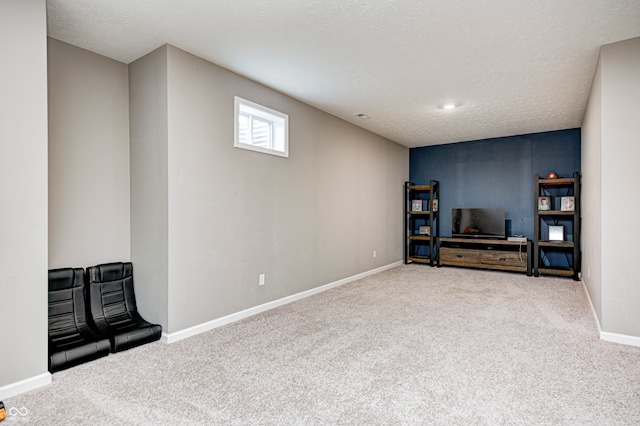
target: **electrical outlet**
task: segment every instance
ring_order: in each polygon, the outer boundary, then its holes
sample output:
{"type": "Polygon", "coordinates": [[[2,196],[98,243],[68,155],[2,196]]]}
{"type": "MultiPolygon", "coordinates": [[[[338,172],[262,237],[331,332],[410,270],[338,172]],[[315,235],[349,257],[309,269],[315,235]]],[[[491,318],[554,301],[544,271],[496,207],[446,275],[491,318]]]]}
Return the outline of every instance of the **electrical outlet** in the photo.
{"type": "Polygon", "coordinates": [[[376,258],[377,256],[377,251],[375,250],[373,250],[373,258],[376,258]]]}
{"type": "Polygon", "coordinates": [[[261,286],[265,285],[265,274],[259,274],[259,285],[261,286]]]}

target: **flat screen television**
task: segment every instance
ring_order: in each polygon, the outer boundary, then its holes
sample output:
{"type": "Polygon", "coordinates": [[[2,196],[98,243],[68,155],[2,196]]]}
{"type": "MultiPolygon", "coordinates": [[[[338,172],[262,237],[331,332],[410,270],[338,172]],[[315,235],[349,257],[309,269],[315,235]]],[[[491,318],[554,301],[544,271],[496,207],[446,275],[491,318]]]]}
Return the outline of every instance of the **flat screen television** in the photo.
{"type": "Polygon", "coordinates": [[[501,208],[452,208],[452,237],[487,238],[503,239],[506,237],[505,214],[505,209],[501,208]]]}

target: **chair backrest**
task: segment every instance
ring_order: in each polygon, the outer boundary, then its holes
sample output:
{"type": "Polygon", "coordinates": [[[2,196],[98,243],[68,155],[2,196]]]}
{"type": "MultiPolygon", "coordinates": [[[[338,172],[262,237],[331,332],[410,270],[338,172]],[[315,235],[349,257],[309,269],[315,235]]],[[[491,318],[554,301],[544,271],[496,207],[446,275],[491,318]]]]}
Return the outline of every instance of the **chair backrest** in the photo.
{"type": "Polygon", "coordinates": [[[114,327],[134,321],[137,321],[140,317],[137,311],[133,283],[132,262],[117,262],[89,267],[87,271],[88,293],[92,320],[101,332],[108,333],[112,331],[114,327]]]}
{"type": "Polygon", "coordinates": [[[75,341],[81,333],[92,332],[87,322],[87,315],[84,290],[84,270],[80,268],[49,269],[48,278],[48,309],[49,313],[48,318],[49,339],[59,345],[64,343],[66,339],[70,342],[75,341]]]}

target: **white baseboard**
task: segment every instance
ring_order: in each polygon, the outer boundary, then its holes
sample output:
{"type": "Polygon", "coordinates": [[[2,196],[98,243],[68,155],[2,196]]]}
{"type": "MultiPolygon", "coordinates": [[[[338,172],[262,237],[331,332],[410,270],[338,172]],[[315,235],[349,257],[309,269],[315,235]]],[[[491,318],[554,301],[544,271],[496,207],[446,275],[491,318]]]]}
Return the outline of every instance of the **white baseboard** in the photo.
{"type": "Polygon", "coordinates": [[[229,324],[240,320],[293,302],[357,280],[398,266],[402,265],[402,260],[391,264],[368,271],[349,277],[324,285],[251,308],[235,313],[195,326],[173,333],[162,332],[161,342],[169,344],[185,339],[221,326],[229,324]]]}
{"type": "Polygon", "coordinates": [[[600,339],[605,341],[627,345],[636,347],[640,347],[640,337],[631,336],[622,334],[607,332],[603,331],[601,327],[600,321],[598,317],[594,306],[585,282],[582,279],[582,284],[586,295],[590,305],[592,312],[597,328],[600,339]]]}
{"type": "Polygon", "coordinates": [[[640,347],[640,337],[639,337],[607,332],[600,332],[600,339],[607,341],[631,346],[640,347]]]}
{"type": "Polygon", "coordinates": [[[0,400],[12,397],[22,393],[36,389],[47,385],[52,382],[52,374],[48,372],[39,375],[0,387],[0,400]]]}
{"type": "Polygon", "coordinates": [[[584,279],[581,279],[581,284],[582,282],[583,289],[587,297],[593,316],[595,322],[597,327],[598,334],[601,338],[602,333],[601,324],[594,306],[584,279]]]}

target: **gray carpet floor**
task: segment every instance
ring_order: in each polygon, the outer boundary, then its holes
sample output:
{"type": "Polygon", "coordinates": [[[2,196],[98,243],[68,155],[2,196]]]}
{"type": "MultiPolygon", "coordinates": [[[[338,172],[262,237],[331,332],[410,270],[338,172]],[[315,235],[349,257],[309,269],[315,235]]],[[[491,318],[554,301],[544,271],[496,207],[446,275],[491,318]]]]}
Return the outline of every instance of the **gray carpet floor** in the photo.
{"type": "Polygon", "coordinates": [[[582,284],[563,278],[531,278],[518,274],[410,265],[398,267],[170,345],[153,343],[54,374],[51,385],[5,400],[6,407],[27,408],[26,416],[9,416],[3,424],[26,423],[42,425],[184,425],[271,424],[294,425],[334,424],[529,425],[640,425],[640,349],[599,340],[582,284]]]}

